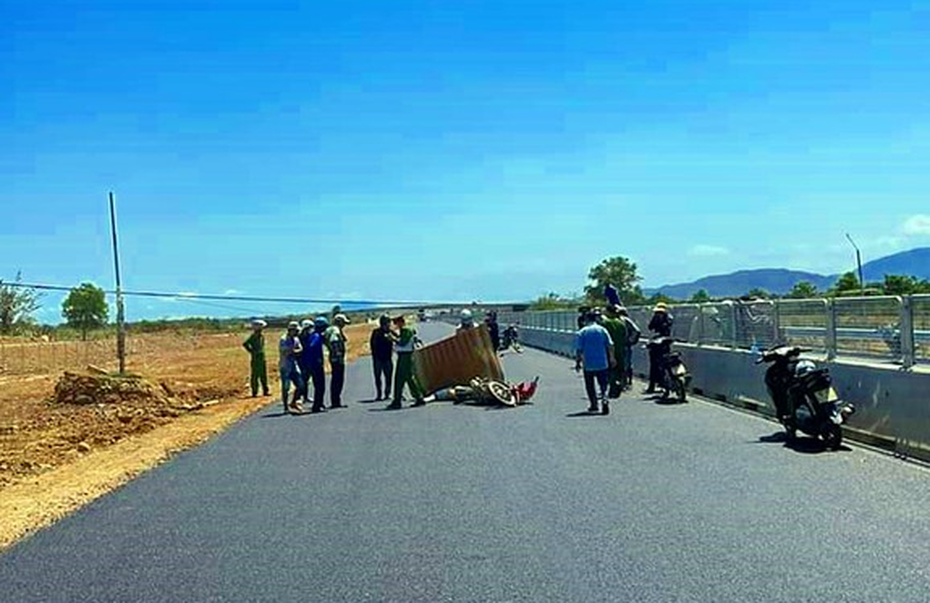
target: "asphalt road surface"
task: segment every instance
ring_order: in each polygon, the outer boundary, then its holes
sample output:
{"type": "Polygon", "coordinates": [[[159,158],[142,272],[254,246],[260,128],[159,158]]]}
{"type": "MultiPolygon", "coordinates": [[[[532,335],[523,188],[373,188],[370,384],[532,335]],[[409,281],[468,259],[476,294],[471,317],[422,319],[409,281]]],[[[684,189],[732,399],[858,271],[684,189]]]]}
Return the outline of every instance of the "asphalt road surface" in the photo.
{"type": "MultiPolygon", "coordinates": [[[[587,415],[582,383],[566,359],[531,350],[504,357],[509,379],[543,377],[533,406],[501,410],[445,403],[387,412],[373,398],[370,362],[362,360],[348,370],[347,409],[300,417],[280,416],[277,403],[201,447],[176,458],[0,556],[0,602],[293,601],[465,601],[488,602],[522,601],[895,602],[930,600],[930,474],[923,468],[859,448],[830,453],[802,446],[792,450],[770,436],[778,430],[765,420],[699,401],[682,406],[660,404],[637,393],[614,403],[611,416],[587,415]]],[[[431,339],[450,332],[444,325],[422,325],[421,334],[431,339]]]]}

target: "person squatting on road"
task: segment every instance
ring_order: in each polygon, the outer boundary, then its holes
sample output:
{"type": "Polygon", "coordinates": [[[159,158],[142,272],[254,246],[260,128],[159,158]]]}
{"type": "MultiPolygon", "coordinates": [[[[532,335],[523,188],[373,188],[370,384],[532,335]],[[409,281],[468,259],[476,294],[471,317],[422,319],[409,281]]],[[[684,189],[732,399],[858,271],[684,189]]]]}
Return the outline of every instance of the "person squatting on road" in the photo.
{"type": "Polygon", "coordinates": [[[314,413],[324,412],[324,398],[326,390],[325,372],[324,335],[329,325],[325,317],[320,316],[314,319],[313,330],[308,339],[308,350],[304,350],[308,359],[310,374],[307,378],[313,380],[313,404],[310,411],[314,413]]]}
{"type": "Polygon", "coordinates": [[[618,310],[620,317],[625,323],[627,339],[624,349],[623,365],[624,383],[624,389],[629,389],[632,385],[633,374],[632,361],[632,348],[639,342],[641,335],[641,330],[632,318],[629,317],[628,310],[621,305],[618,310]]]}
{"type": "Polygon", "coordinates": [[[597,317],[593,311],[585,314],[585,327],[579,330],[575,338],[576,363],[575,368],[576,372],[583,368],[585,387],[589,403],[588,412],[597,412],[599,399],[601,403],[601,411],[604,415],[609,414],[609,403],[607,396],[609,370],[617,363],[614,354],[614,344],[607,329],[597,323],[597,317]],[[595,388],[596,382],[599,393],[595,388]]]}
{"type": "Polygon", "coordinates": [[[257,397],[258,393],[259,383],[262,387],[263,396],[269,396],[270,392],[268,382],[265,348],[264,329],[268,324],[262,320],[254,320],[252,323],[253,332],[242,345],[250,353],[251,363],[250,381],[252,398],[257,397]]]}
{"type": "Polygon", "coordinates": [[[379,317],[379,326],[372,331],[369,344],[372,356],[376,394],[376,401],[386,400],[390,395],[392,388],[393,358],[394,345],[396,337],[391,330],[390,317],[386,314],[379,317]],[[382,388],[382,378],[384,386],[382,388]]]}
{"type": "MultiPolygon", "coordinates": [[[[665,303],[660,302],[655,307],[648,328],[651,331],[658,337],[670,337],[672,333],[673,319],[665,303]]],[[[650,362],[649,379],[649,384],[645,393],[650,394],[656,392],[656,387],[661,384],[663,380],[662,373],[662,353],[657,345],[650,348],[649,358],[650,362]]]]}
{"type": "Polygon", "coordinates": [[[465,331],[477,328],[478,325],[475,322],[471,310],[463,309],[460,314],[460,324],[456,328],[456,332],[465,331]]]}
{"type": "Polygon", "coordinates": [[[298,336],[299,332],[299,324],[295,322],[289,322],[287,331],[281,338],[279,344],[279,367],[282,391],[282,401],[285,413],[291,412],[300,413],[303,409],[299,402],[299,397],[303,394],[304,386],[298,363],[298,358],[302,350],[301,344],[298,336]],[[294,400],[288,403],[290,385],[293,381],[295,388],[294,400]]]}
{"type": "Polygon", "coordinates": [[[397,362],[394,383],[394,392],[392,402],[388,405],[387,409],[400,409],[404,386],[408,387],[415,401],[413,406],[421,406],[425,404],[424,395],[417,382],[413,372],[413,353],[418,342],[416,331],[413,327],[406,326],[406,322],[404,316],[397,316],[394,320],[394,324],[398,331],[398,339],[395,348],[397,355],[397,362]]]}
{"type": "Polygon", "coordinates": [[[343,314],[336,314],[333,319],[334,324],[325,331],[324,338],[329,354],[329,358],[331,369],[330,396],[330,408],[338,408],[346,406],[342,403],[342,394],[345,382],[346,360],[346,349],[347,339],[342,328],[351,321],[343,314]]]}
{"type": "Polygon", "coordinates": [[[626,325],[619,315],[619,305],[612,305],[607,308],[602,324],[607,330],[613,342],[614,357],[616,361],[609,371],[609,381],[608,398],[616,398],[620,396],[625,384],[625,362],[627,335],[626,325]]]}

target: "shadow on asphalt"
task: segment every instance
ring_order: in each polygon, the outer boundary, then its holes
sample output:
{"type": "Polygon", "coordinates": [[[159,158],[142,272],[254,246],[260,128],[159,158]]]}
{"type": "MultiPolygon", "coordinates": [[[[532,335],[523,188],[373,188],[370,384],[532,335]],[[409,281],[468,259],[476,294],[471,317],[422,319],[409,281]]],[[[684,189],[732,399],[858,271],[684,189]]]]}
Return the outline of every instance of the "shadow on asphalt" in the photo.
{"type": "Polygon", "coordinates": [[[567,414],[566,417],[569,418],[594,417],[598,417],[603,416],[599,411],[590,411],[584,410],[586,411],[581,411],[567,414]]]}
{"type": "Polygon", "coordinates": [[[362,400],[356,401],[356,403],[361,404],[370,404],[382,402],[388,403],[390,401],[389,400],[367,399],[366,400],[362,400]]]}
{"type": "Polygon", "coordinates": [[[766,436],[760,436],[756,443],[782,443],[784,447],[802,454],[816,454],[828,452],[849,452],[853,450],[845,445],[841,445],[837,451],[829,451],[822,440],[811,437],[799,437],[789,440],[785,431],[779,431],[766,436]]]}
{"type": "Polygon", "coordinates": [[[290,416],[290,413],[283,411],[278,411],[276,412],[267,413],[261,416],[262,419],[275,418],[281,417],[290,416]]]}

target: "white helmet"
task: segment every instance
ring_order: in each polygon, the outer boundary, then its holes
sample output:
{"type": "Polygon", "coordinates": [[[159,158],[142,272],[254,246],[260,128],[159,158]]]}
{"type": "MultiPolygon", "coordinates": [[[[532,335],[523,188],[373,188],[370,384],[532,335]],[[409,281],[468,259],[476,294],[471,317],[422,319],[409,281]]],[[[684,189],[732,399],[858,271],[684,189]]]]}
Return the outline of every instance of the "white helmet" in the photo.
{"type": "Polygon", "coordinates": [[[809,360],[802,360],[797,363],[795,370],[795,376],[800,377],[805,375],[816,370],[816,367],[815,363],[809,360]]]}
{"type": "Polygon", "coordinates": [[[472,322],[473,315],[471,311],[467,309],[463,309],[460,314],[460,319],[463,324],[468,324],[472,322]]]}

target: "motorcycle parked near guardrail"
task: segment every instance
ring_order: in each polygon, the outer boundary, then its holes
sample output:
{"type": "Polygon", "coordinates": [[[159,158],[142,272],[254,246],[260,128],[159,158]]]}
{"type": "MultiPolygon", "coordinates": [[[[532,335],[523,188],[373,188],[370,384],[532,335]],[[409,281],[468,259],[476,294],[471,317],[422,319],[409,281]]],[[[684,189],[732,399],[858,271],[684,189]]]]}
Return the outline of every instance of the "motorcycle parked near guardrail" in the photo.
{"type": "Polygon", "coordinates": [[[778,346],[762,353],[755,364],[767,363],[771,365],[766,371],[765,382],[780,421],[790,439],[794,438],[798,430],[813,437],[821,439],[827,447],[833,450],[839,449],[842,443],[842,425],[855,411],[855,406],[841,400],[833,386],[828,368],[818,368],[812,361],[799,358],[801,354],[809,350],[794,346],[778,346]]]}
{"type": "Polygon", "coordinates": [[[503,331],[500,348],[500,352],[510,349],[517,353],[523,353],[523,348],[519,341],[519,334],[515,326],[513,324],[503,331]]]}
{"type": "Polygon", "coordinates": [[[654,353],[661,363],[661,381],[659,385],[663,391],[663,398],[668,399],[673,392],[678,402],[683,403],[687,402],[687,396],[686,389],[691,380],[691,376],[681,357],[680,352],[672,351],[670,346],[677,341],[674,337],[662,336],[651,338],[644,346],[650,350],[650,358],[654,353]]]}

